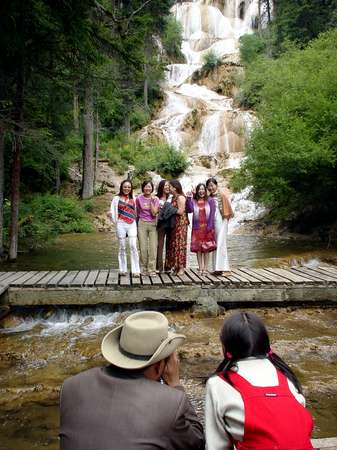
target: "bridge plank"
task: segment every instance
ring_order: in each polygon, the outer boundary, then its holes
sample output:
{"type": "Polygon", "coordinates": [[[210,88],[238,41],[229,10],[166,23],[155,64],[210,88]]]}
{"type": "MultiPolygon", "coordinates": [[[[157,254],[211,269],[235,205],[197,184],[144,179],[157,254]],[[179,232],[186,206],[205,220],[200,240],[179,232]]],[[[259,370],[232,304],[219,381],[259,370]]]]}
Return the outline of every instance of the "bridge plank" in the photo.
{"type": "Polygon", "coordinates": [[[260,267],[259,272],[263,274],[272,281],[273,284],[290,284],[293,282],[283,276],[282,276],[274,271],[274,267],[269,267],[267,268],[261,268],[260,267]]]}
{"type": "Polygon", "coordinates": [[[173,284],[173,282],[168,273],[160,273],[160,275],[163,285],[168,286],[174,285],[173,284]]]}
{"type": "Polygon", "coordinates": [[[171,274],[170,275],[170,276],[172,280],[174,285],[182,285],[182,281],[177,275],[171,274]]]}
{"type": "Polygon", "coordinates": [[[185,273],[182,275],[178,275],[178,276],[181,280],[184,285],[190,285],[192,284],[192,280],[191,279],[186,273],[186,270],[185,273]]]}
{"type": "Polygon", "coordinates": [[[238,269],[232,269],[231,272],[240,279],[242,278],[248,281],[252,284],[256,284],[260,285],[261,283],[261,281],[253,276],[242,271],[241,268],[236,268],[238,269]]]}
{"type": "Polygon", "coordinates": [[[56,287],[61,280],[66,276],[68,272],[67,270],[63,270],[63,271],[56,272],[56,275],[50,279],[47,283],[47,287],[56,287]]]}
{"type": "Polygon", "coordinates": [[[320,270],[321,269],[328,272],[329,273],[335,275],[337,275],[337,267],[335,266],[331,266],[331,265],[329,266],[320,266],[320,270]]]}
{"type": "Polygon", "coordinates": [[[241,285],[242,284],[244,284],[243,281],[242,277],[237,275],[238,274],[229,273],[231,274],[227,273],[229,274],[224,274],[221,276],[223,280],[229,280],[231,284],[233,284],[237,287],[241,285]]]}
{"type": "Polygon", "coordinates": [[[271,284],[271,280],[270,279],[265,277],[264,275],[259,272],[257,272],[253,269],[251,268],[243,267],[239,269],[246,274],[250,275],[254,278],[258,280],[264,284],[271,284]]]}
{"type": "Polygon", "coordinates": [[[12,271],[10,272],[2,272],[1,276],[0,277],[0,282],[4,281],[5,279],[10,277],[11,276],[17,272],[12,272],[12,271]]]}
{"type": "Polygon", "coordinates": [[[59,281],[57,286],[60,287],[69,287],[74,279],[78,273],[78,271],[68,271],[66,275],[59,281]]]}
{"type": "Polygon", "coordinates": [[[202,280],[193,272],[189,269],[187,269],[186,268],[185,273],[191,280],[193,284],[202,284],[202,280]]]}
{"type": "Polygon", "coordinates": [[[152,284],[156,286],[160,286],[162,285],[162,281],[158,274],[154,275],[156,276],[150,276],[150,278],[152,282],[152,284]]]}
{"type": "Polygon", "coordinates": [[[141,281],[140,276],[136,277],[136,276],[133,275],[135,274],[131,274],[131,284],[134,286],[139,286],[141,285],[141,281]]]}
{"type": "MultiPolygon", "coordinates": [[[[228,278],[222,275],[217,275],[217,277],[221,282],[221,284],[226,285],[227,285],[227,286],[232,284],[232,281],[228,278]]],[[[237,278],[233,277],[233,281],[234,279],[237,284],[239,280],[237,278]]]]}
{"type": "Polygon", "coordinates": [[[106,284],[109,272],[108,270],[99,270],[99,272],[97,278],[95,282],[95,286],[102,287],[104,287],[106,284]]]}
{"type": "Polygon", "coordinates": [[[6,280],[1,281],[1,284],[5,284],[9,285],[13,282],[19,278],[23,275],[27,273],[27,271],[21,271],[17,272],[13,272],[13,274],[5,279],[6,280]]]}
{"type": "Polygon", "coordinates": [[[124,287],[125,286],[130,286],[131,284],[130,274],[127,271],[126,275],[121,276],[120,274],[119,279],[119,285],[124,287]]]}
{"type": "Polygon", "coordinates": [[[211,282],[211,283],[216,285],[221,284],[221,280],[214,275],[210,273],[208,273],[205,275],[211,282]]]}
{"type": "MultiPolygon", "coordinates": [[[[2,284],[1,286],[0,284],[0,296],[6,292],[9,287],[9,285],[2,284]]],[[[0,311],[0,318],[2,318],[2,311],[0,311]]]]}
{"type": "Polygon", "coordinates": [[[150,277],[147,275],[141,275],[141,279],[142,285],[146,286],[150,286],[152,285],[150,277]]]}
{"type": "Polygon", "coordinates": [[[94,286],[99,271],[97,270],[90,270],[88,275],[85,281],[84,280],[83,286],[94,286]]]}
{"type": "Polygon", "coordinates": [[[232,283],[237,284],[239,284],[237,283],[246,285],[251,283],[248,275],[239,271],[235,271],[233,270],[229,273],[221,275],[223,279],[224,280],[228,279],[232,283]]]}
{"type": "MultiPolygon", "coordinates": [[[[336,273],[325,271],[323,267],[319,267],[312,269],[316,272],[317,272],[326,276],[328,276],[337,282],[337,273],[336,273]]],[[[331,280],[326,280],[329,281],[331,280]]]]}
{"type": "Polygon", "coordinates": [[[311,278],[317,282],[319,279],[321,283],[330,282],[337,282],[337,280],[327,274],[322,273],[318,272],[306,267],[298,267],[294,268],[293,269],[293,270],[300,274],[311,278]]]}
{"type": "Polygon", "coordinates": [[[36,275],[33,276],[23,283],[23,286],[27,286],[31,287],[35,285],[40,279],[48,273],[48,271],[39,271],[41,272],[37,272],[36,275]]]}
{"type": "Polygon", "coordinates": [[[36,271],[29,271],[27,272],[26,272],[20,277],[13,281],[12,281],[11,285],[14,286],[22,286],[24,283],[26,281],[32,277],[38,272],[36,271]]]}
{"type": "Polygon", "coordinates": [[[46,287],[47,283],[59,272],[56,271],[49,271],[51,272],[47,272],[47,274],[40,279],[36,284],[37,287],[46,287]]]}
{"type": "Polygon", "coordinates": [[[205,276],[200,274],[197,270],[198,269],[189,269],[198,277],[199,277],[202,282],[202,284],[206,284],[207,285],[211,284],[211,280],[209,279],[205,276]]]}
{"type": "Polygon", "coordinates": [[[72,281],[71,284],[71,286],[76,287],[82,287],[89,273],[89,270],[81,270],[83,271],[79,271],[72,281]]]}
{"type": "Polygon", "coordinates": [[[106,285],[109,286],[116,286],[118,285],[119,275],[118,270],[114,269],[110,269],[107,280],[106,285]]]}
{"type": "Polygon", "coordinates": [[[296,274],[290,271],[290,269],[288,270],[280,268],[273,268],[273,271],[278,274],[296,284],[310,283],[312,281],[308,276],[296,274]]]}

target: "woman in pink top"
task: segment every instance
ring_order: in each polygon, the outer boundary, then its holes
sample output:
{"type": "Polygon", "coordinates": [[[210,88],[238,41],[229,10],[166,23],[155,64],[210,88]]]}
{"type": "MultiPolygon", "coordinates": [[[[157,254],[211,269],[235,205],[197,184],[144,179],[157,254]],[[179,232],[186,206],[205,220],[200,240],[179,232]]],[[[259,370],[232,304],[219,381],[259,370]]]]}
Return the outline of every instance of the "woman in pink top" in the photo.
{"type": "Polygon", "coordinates": [[[138,221],[138,238],[139,242],[141,263],[143,268],[143,274],[148,274],[151,276],[156,276],[157,241],[156,218],[159,208],[159,199],[153,195],[154,186],[151,180],[142,182],[142,194],[137,197],[136,202],[138,221]]]}

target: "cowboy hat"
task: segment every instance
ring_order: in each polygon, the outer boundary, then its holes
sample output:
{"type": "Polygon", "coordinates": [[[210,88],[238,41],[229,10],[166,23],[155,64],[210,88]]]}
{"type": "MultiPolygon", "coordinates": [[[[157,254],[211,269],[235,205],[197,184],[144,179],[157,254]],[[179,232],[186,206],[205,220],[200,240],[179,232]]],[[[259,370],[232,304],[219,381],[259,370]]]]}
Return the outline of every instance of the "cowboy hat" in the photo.
{"type": "Polygon", "coordinates": [[[103,355],[106,360],[115,366],[126,369],[139,369],[144,368],[166,358],[174,352],[185,340],[185,336],[180,334],[173,333],[168,330],[168,320],[163,314],[153,311],[144,311],[131,314],[126,318],[123,324],[116,327],[104,336],[102,343],[101,350],[103,355]]]}

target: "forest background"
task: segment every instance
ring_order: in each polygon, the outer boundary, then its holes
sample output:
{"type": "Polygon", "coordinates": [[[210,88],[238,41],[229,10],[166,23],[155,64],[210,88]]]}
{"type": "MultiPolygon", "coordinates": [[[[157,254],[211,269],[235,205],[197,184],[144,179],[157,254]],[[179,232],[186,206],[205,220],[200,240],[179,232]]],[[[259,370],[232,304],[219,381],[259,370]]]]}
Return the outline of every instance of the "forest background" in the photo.
{"type": "MultiPolygon", "coordinates": [[[[148,123],[158,110],[163,100],[160,84],[165,77],[165,65],[171,62],[184,62],[181,53],[181,27],[169,13],[173,0],[98,1],[94,0],[61,0],[56,3],[51,0],[3,0],[0,10],[0,255],[12,260],[17,258],[19,248],[33,248],[43,245],[58,234],[68,232],[86,232],[94,229],[86,213],[92,208],[91,198],[101,193],[94,190],[97,159],[105,157],[116,171],[122,173],[133,167],[135,180],[141,180],[149,170],[168,177],[176,177],[186,169],[188,163],[183,153],[158,141],[140,141],[135,133],[148,123]],[[82,185],[78,192],[67,190],[68,169],[76,162],[82,165],[82,185]]],[[[307,233],[320,226],[329,233],[334,229],[337,217],[337,129],[337,0],[260,0],[268,18],[257,17],[254,34],[241,37],[241,60],[245,69],[243,77],[234,81],[241,86],[236,101],[239,106],[256,111],[259,125],[253,133],[247,148],[247,157],[242,167],[230,182],[235,190],[252,185],[252,197],[268,207],[269,219],[307,233]]],[[[223,63],[208,55],[205,63],[208,71],[223,63]]]]}

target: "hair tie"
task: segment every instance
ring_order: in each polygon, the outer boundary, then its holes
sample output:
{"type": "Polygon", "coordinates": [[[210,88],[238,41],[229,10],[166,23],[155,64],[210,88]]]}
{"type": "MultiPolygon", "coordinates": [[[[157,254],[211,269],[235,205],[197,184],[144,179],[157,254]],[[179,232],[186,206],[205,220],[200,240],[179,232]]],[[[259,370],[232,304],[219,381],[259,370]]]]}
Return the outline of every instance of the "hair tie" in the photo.
{"type": "Polygon", "coordinates": [[[228,359],[232,359],[233,357],[233,356],[230,352],[226,352],[225,355],[228,359]]]}
{"type": "Polygon", "coordinates": [[[272,357],[273,353],[272,349],[270,347],[270,349],[267,353],[268,358],[269,357],[272,357]]]}

